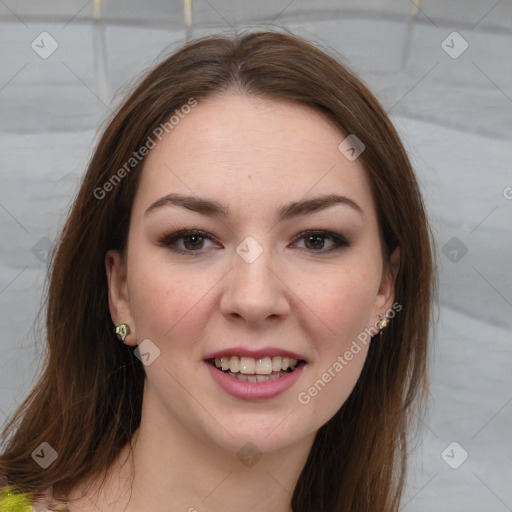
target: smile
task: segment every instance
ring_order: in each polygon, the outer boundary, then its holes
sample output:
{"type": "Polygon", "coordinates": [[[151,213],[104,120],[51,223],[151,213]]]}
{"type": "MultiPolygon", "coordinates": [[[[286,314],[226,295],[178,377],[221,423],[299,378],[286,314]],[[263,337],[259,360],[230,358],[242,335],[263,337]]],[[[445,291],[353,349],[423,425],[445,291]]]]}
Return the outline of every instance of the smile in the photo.
{"type": "Polygon", "coordinates": [[[245,356],[229,355],[225,356],[207,359],[206,361],[216,382],[226,391],[235,397],[249,400],[271,398],[281,393],[293,384],[300,374],[306,362],[286,356],[268,356],[256,358],[245,356]]]}
{"type": "Polygon", "coordinates": [[[240,357],[236,356],[224,356],[211,359],[208,362],[231,377],[244,382],[264,382],[276,379],[296,369],[299,360],[288,357],[277,356],[256,358],[244,356],[240,357]]]}

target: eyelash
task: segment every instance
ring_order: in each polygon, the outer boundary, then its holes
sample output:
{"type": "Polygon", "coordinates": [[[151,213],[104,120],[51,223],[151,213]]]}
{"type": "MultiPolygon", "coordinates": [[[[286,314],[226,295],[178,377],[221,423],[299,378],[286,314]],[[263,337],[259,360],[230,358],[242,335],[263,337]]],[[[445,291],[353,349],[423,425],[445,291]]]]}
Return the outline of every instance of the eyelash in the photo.
{"type": "MultiPolygon", "coordinates": [[[[204,251],[196,251],[184,250],[176,248],[174,244],[179,240],[191,236],[195,236],[213,241],[216,239],[203,231],[195,229],[187,229],[164,235],[158,242],[160,246],[168,248],[177,253],[196,257],[204,254],[204,251]]],[[[299,240],[307,236],[325,238],[329,239],[335,243],[335,246],[326,250],[300,249],[315,254],[324,254],[334,252],[350,246],[350,242],[344,237],[336,233],[324,230],[307,230],[300,233],[295,237],[294,242],[299,240]]]]}

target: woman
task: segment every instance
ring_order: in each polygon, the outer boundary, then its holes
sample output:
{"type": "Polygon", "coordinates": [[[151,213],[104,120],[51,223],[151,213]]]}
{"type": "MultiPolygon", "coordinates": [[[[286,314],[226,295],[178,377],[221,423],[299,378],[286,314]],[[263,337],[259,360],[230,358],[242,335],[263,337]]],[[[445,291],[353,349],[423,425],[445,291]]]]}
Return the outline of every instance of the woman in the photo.
{"type": "Polygon", "coordinates": [[[304,511],[393,511],[399,508],[406,471],[407,442],[413,419],[427,395],[427,346],[434,283],[431,237],[418,184],[396,132],[381,106],[360,80],[328,54],[294,36],[261,31],[235,37],[210,37],[192,42],[151,70],[113,116],[95,151],[54,254],[48,290],[47,326],[49,350],[40,381],[4,429],[5,448],[0,463],[11,497],[53,498],[51,508],[74,511],[197,510],[304,511]]]}

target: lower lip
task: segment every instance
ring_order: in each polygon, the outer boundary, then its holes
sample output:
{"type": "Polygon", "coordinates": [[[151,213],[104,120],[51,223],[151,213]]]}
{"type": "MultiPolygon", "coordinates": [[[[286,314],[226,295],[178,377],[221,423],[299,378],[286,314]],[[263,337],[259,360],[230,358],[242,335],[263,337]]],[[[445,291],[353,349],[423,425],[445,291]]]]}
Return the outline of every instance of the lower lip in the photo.
{"type": "Polygon", "coordinates": [[[273,398],[290,388],[299,378],[306,363],[301,363],[295,370],[276,379],[264,382],[255,383],[251,382],[240,381],[226,374],[209,363],[205,362],[213,378],[219,385],[222,389],[234,397],[246,400],[260,400],[273,398]]]}

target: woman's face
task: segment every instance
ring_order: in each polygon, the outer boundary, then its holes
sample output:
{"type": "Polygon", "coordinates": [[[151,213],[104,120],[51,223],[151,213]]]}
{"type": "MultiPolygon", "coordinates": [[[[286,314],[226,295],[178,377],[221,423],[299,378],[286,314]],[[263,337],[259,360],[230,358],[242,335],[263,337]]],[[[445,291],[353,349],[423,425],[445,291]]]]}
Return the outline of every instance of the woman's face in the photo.
{"type": "Polygon", "coordinates": [[[107,256],[111,313],[115,323],[127,322],[132,332],[126,342],[139,347],[145,361],[144,409],[158,416],[161,425],[179,425],[184,431],[226,450],[237,451],[249,442],[262,452],[278,450],[311,436],[336,413],[350,394],[362,370],[369,344],[363,343],[365,329],[374,328],[379,315],[390,309],[393,301],[393,278],[384,268],[375,207],[365,171],[359,160],[349,161],[337,148],[347,136],[320,114],[304,105],[225,93],[199,102],[147,156],[133,206],[125,261],[112,251],[107,256]],[[283,371],[298,360],[295,371],[283,371]],[[195,233],[174,234],[183,230],[200,230],[195,233]]]}

